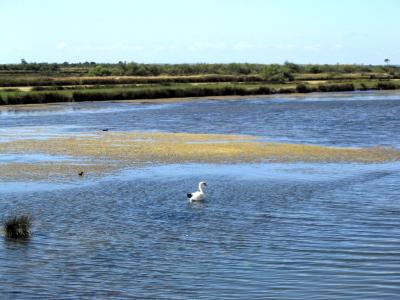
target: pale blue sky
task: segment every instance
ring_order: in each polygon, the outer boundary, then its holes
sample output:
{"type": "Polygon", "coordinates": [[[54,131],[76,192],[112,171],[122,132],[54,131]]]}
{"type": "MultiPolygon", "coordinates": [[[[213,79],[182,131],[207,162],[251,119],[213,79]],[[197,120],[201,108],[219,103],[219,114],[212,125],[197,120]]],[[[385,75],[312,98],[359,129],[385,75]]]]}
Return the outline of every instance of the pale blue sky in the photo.
{"type": "Polygon", "coordinates": [[[287,60],[298,63],[348,63],[381,64],[387,56],[395,64],[400,63],[400,0],[130,0],[0,0],[0,63],[12,63],[24,58],[29,61],[70,62],[88,61],[105,62],[132,61],[148,63],[242,62],[281,63],[287,60]]]}

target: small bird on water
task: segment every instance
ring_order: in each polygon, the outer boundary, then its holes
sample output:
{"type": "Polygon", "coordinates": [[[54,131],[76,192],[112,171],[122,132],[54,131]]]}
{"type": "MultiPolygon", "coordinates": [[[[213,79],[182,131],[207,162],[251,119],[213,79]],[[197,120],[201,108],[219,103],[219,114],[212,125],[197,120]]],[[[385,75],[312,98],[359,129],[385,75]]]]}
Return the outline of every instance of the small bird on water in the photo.
{"type": "Polygon", "coordinates": [[[81,177],[83,177],[84,173],[84,171],[82,171],[77,174],[81,177]]]}
{"type": "Polygon", "coordinates": [[[200,182],[199,185],[199,191],[198,191],[191,193],[187,193],[187,197],[188,197],[190,202],[195,201],[203,201],[205,198],[205,194],[203,189],[207,186],[206,182],[200,182]]]}

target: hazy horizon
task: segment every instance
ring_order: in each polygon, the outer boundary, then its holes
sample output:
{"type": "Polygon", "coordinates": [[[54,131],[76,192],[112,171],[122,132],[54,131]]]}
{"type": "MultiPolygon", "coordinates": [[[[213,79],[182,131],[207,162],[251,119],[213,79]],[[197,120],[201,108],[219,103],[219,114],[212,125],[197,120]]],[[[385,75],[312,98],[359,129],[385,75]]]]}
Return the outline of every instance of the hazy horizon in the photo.
{"type": "Polygon", "coordinates": [[[325,1],[307,0],[301,1],[289,0],[279,1],[243,0],[195,1],[169,0],[129,1],[125,0],[103,1],[58,1],[42,0],[38,1],[20,0],[14,1],[4,0],[0,2],[2,37],[2,46],[0,50],[0,63],[19,63],[22,58],[30,62],[77,62],[94,61],[100,63],[115,63],[119,61],[168,64],[185,63],[281,63],[288,61],[300,64],[367,64],[382,65],[385,58],[389,58],[392,64],[399,64],[400,43],[396,37],[400,31],[400,2],[394,0],[380,1],[325,1]]]}

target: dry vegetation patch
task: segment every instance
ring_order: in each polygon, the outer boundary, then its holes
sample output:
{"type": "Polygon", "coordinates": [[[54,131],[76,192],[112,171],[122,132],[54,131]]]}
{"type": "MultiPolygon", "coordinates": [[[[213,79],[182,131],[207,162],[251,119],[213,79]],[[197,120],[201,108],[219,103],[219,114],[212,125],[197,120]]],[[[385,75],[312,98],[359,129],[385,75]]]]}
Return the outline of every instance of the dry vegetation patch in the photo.
{"type": "Polygon", "coordinates": [[[29,139],[0,143],[0,153],[40,153],[78,157],[89,163],[75,163],[61,162],[22,164],[16,163],[0,164],[0,178],[49,178],[60,176],[66,179],[76,176],[81,170],[95,174],[100,174],[127,167],[142,166],[152,164],[177,163],[226,163],[279,162],[318,162],[323,163],[336,162],[377,163],[400,160],[400,150],[388,148],[344,148],[297,144],[273,143],[260,141],[253,136],[207,134],[135,132],[102,132],[92,136],[64,137],[51,138],[44,140],[29,139]]]}

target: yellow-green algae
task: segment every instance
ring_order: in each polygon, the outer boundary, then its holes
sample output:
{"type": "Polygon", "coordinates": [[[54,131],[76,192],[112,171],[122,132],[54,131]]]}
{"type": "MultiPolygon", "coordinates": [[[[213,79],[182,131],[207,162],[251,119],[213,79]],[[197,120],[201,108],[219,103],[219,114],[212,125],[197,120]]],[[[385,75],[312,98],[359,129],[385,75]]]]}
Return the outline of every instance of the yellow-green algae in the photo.
{"type": "MultiPolygon", "coordinates": [[[[0,164],[0,180],[24,181],[37,180],[44,180],[54,182],[63,182],[72,180],[77,178],[80,171],[85,171],[85,177],[89,177],[91,178],[100,176],[105,173],[110,172],[117,169],[117,164],[108,165],[99,163],[80,165],[68,163],[55,163],[44,162],[40,163],[16,163],[0,164]]],[[[120,164],[119,167],[123,167],[120,164]]]]}
{"type": "Polygon", "coordinates": [[[342,148],[297,144],[275,143],[259,141],[255,136],[228,135],[150,132],[101,132],[90,136],[78,136],[74,137],[66,136],[51,138],[45,140],[25,139],[0,143],[0,153],[43,153],[47,154],[71,156],[90,160],[91,164],[85,165],[63,163],[0,164],[0,178],[6,179],[15,178],[47,178],[58,175],[67,178],[75,176],[80,169],[97,174],[132,166],[162,163],[229,163],[252,162],[308,162],[377,163],[400,160],[400,150],[388,148],[342,148]]]}

